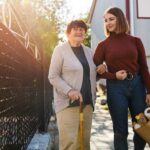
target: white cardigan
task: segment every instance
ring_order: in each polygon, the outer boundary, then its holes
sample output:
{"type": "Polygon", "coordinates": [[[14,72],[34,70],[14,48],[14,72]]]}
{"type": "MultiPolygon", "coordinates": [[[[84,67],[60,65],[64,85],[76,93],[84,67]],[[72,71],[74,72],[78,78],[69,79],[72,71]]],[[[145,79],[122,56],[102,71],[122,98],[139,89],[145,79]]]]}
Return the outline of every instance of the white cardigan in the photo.
{"type": "MultiPolygon", "coordinates": [[[[50,65],[48,78],[51,84],[53,85],[54,89],[54,103],[55,111],[56,113],[64,109],[69,106],[69,98],[66,94],[70,91],[68,90],[74,89],[80,91],[82,85],[83,77],[83,69],[82,65],[72,50],[70,45],[69,42],[66,42],[56,47],[53,52],[50,65]]],[[[96,96],[96,67],[94,63],[93,62],[92,51],[87,47],[83,45],[82,45],[85,55],[89,64],[90,70],[90,74],[91,88],[93,104],[94,104],[96,96]]]]}

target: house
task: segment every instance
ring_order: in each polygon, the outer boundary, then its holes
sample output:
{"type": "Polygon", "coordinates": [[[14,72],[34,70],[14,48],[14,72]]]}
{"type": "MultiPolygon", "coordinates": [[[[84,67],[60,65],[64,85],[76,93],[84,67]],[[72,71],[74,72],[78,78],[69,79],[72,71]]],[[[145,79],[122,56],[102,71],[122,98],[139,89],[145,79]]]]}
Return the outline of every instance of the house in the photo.
{"type": "Polygon", "coordinates": [[[89,15],[88,19],[88,23],[91,24],[91,46],[94,51],[96,47],[98,43],[98,42],[104,40],[105,38],[103,30],[103,13],[105,9],[112,6],[116,6],[122,9],[126,16],[129,22],[130,28],[130,34],[136,36],[140,37],[144,45],[148,62],[149,68],[150,68],[150,24],[150,0],[93,0],[93,1],[89,15]]]}

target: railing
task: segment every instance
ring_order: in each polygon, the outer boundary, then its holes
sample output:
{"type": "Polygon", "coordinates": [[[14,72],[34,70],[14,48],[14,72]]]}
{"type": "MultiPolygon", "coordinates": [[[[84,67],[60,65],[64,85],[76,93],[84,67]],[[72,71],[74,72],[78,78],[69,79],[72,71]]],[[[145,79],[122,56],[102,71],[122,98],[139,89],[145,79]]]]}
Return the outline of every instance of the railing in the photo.
{"type": "Polygon", "coordinates": [[[19,7],[15,6],[13,2],[13,0],[6,0],[6,2],[2,5],[1,12],[1,20],[2,22],[13,34],[25,48],[35,59],[40,60],[41,60],[41,57],[40,52],[37,46],[36,46],[34,38],[31,35],[28,30],[28,26],[26,24],[22,19],[20,15],[22,13],[19,7]]]}
{"type": "MultiPolygon", "coordinates": [[[[24,35],[28,35],[20,38],[19,33],[17,33],[4,23],[0,22],[0,150],[22,150],[26,149],[26,148],[37,129],[40,131],[45,131],[47,127],[52,111],[52,104],[51,106],[52,98],[52,90],[48,82],[47,78],[48,66],[49,62],[40,54],[42,54],[35,45],[28,40],[29,34],[26,31],[24,35]],[[34,45],[34,50],[32,45],[34,45]]],[[[21,27],[21,23],[19,26],[21,27]]]]}
{"type": "Polygon", "coordinates": [[[20,43],[6,27],[0,22],[0,149],[9,149],[9,147],[16,149],[25,149],[25,148],[38,128],[42,131],[46,128],[50,116],[51,104],[50,98],[51,93],[48,93],[48,88],[51,92],[47,81],[47,86],[44,86],[44,76],[42,64],[37,61],[30,55],[20,43]],[[44,99],[44,89],[48,95],[45,95],[49,99],[44,99]]]}

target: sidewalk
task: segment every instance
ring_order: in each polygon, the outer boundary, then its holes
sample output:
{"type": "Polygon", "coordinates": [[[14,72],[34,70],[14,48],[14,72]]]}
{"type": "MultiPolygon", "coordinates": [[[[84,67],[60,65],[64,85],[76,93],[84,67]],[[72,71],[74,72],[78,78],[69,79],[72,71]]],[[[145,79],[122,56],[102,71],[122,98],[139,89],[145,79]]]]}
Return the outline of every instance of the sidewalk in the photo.
{"type": "MultiPolygon", "coordinates": [[[[92,128],[91,135],[91,150],[114,150],[113,145],[113,132],[111,119],[109,114],[108,110],[105,110],[103,106],[100,104],[100,100],[98,99],[96,104],[95,106],[95,110],[93,116],[92,128]]],[[[129,119],[129,127],[128,144],[129,150],[133,150],[133,143],[132,141],[133,133],[131,125],[131,121],[129,119]]],[[[144,149],[146,150],[149,150],[150,148],[148,146],[144,149]]]]}
{"type": "MultiPolygon", "coordinates": [[[[95,105],[95,110],[93,114],[92,128],[91,135],[91,150],[114,150],[113,145],[113,135],[112,124],[110,116],[108,110],[104,109],[104,105],[103,107],[102,104],[101,106],[99,97],[97,98],[97,102],[95,105]]],[[[58,134],[57,127],[54,120],[50,123],[49,130],[50,134],[51,134],[52,145],[52,150],[58,150],[58,134]]],[[[131,121],[129,119],[129,133],[128,140],[129,150],[133,150],[133,144],[132,139],[133,133],[131,125],[131,121]]],[[[150,150],[150,149],[148,146],[144,149],[146,150],[150,150]]]]}

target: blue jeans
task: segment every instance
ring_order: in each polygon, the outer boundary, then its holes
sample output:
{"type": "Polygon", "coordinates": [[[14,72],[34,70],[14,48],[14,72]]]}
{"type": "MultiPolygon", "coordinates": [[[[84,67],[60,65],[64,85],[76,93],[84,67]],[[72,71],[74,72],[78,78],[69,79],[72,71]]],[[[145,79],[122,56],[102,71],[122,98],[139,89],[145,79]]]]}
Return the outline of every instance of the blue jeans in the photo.
{"type": "MultiPolygon", "coordinates": [[[[143,112],[146,107],[146,101],[145,103],[146,95],[146,91],[142,80],[140,75],[136,75],[132,80],[126,80],[128,79],[122,80],[107,80],[107,91],[108,105],[111,117],[112,117],[114,134],[114,144],[115,150],[128,150],[127,138],[128,134],[128,107],[129,109],[131,114],[132,120],[133,122],[135,120],[135,116],[139,113],[143,112]]],[[[134,150],[144,150],[144,148],[146,144],[146,142],[142,139],[135,133],[134,134],[133,140],[134,142],[134,150]]]]}

